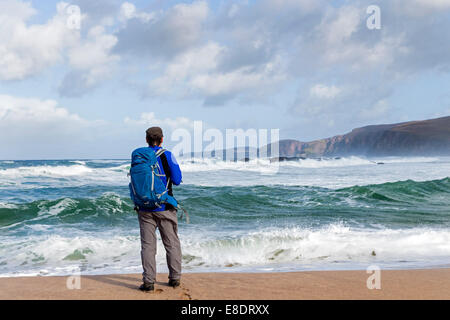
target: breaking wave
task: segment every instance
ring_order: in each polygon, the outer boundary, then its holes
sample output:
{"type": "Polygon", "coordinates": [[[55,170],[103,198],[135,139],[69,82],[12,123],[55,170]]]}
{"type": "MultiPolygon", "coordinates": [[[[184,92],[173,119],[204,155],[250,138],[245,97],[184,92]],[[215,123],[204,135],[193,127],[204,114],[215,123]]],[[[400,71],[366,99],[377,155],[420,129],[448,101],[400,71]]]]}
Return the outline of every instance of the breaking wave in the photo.
{"type": "MultiPolygon", "coordinates": [[[[262,270],[266,271],[277,270],[284,267],[290,270],[301,270],[331,268],[366,266],[372,264],[402,267],[445,263],[450,255],[450,229],[433,230],[425,228],[369,230],[361,230],[353,229],[342,224],[332,224],[318,229],[293,227],[289,228],[268,228],[246,234],[232,233],[227,235],[201,234],[182,231],[180,235],[183,254],[183,263],[185,271],[219,270],[228,271],[262,270]]],[[[63,235],[39,236],[31,236],[19,242],[3,241],[0,251],[0,272],[2,276],[70,274],[76,267],[86,274],[107,273],[139,272],[141,267],[139,253],[140,247],[139,236],[136,231],[131,235],[114,234],[113,232],[104,232],[97,235],[93,233],[68,237],[63,235]]],[[[165,269],[165,263],[163,246],[159,238],[157,258],[160,271],[165,269]]]]}

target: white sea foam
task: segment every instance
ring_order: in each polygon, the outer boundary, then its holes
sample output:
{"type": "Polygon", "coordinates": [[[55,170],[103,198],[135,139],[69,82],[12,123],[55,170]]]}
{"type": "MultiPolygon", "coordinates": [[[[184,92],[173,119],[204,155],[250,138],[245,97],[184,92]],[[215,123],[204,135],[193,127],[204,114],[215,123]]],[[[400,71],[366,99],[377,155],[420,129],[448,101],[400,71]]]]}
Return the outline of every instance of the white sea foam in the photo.
{"type": "Polygon", "coordinates": [[[0,177],[10,177],[14,178],[31,177],[69,177],[83,175],[87,174],[92,172],[93,170],[84,165],[62,166],[47,166],[32,166],[22,167],[3,169],[0,170],[0,177]]]}
{"type": "MultiPolygon", "coordinates": [[[[313,229],[296,227],[288,228],[270,228],[248,233],[236,232],[230,234],[181,230],[181,236],[184,269],[190,271],[226,270],[230,271],[249,270],[270,270],[278,265],[289,266],[292,270],[323,269],[343,266],[366,266],[373,264],[388,267],[431,266],[450,262],[450,229],[432,229],[422,228],[404,229],[356,230],[341,224],[334,224],[318,229],[313,229]]],[[[78,234],[72,237],[64,235],[30,236],[21,240],[3,239],[0,254],[6,264],[0,265],[0,276],[31,274],[54,274],[67,274],[68,270],[80,265],[84,273],[135,272],[140,271],[139,237],[136,233],[126,236],[109,231],[97,234],[78,234]]],[[[159,239],[157,259],[160,270],[165,268],[165,254],[159,239]]]]}
{"type": "Polygon", "coordinates": [[[262,230],[247,234],[228,237],[220,240],[214,239],[205,240],[195,239],[185,239],[186,244],[183,252],[194,257],[192,265],[202,262],[207,266],[220,267],[231,265],[245,266],[254,265],[265,265],[275,263],[290,263],[301,268],[305,265],[343,262],[363,264],[378,263],[398,263],[402,261],[430,262],[434,259],[450,261],[450,230],[415,229],[403,230],[386,229],[382,230],[356,230],[337,224],[320,229],[288,228],[262,230]]]}
{"type": "MultiPolygon", "coordinates": [[[[205,186],[240,186],[263,185],[313,186],[332,188],[340,188],[358,185],[378,184],[406,180],[424,181],[442,179],[449,176],[450,168],[450,158],[389,158],[369,159],[358,157],[348,157],[333,159],[309,159],[276,163],[271,163],[266,159],[257,159],[247,162],[228,162],[217,159],[181,159],[180,163],[184,183],[205,186]]],[[[89,185],[112,186],[126,186],[129,180],[127,174],[130,166],[127,161],[111,160],[112,166],[98,168],[88,165],[94,161],[87,161],[83,164],[48,166],[35,166],[0,169],[0,188],[39,188],[50,185],[61,186],[78,186],[89,185]]]]}
{"type": "Polygon", "coordinates": [[[241,161],[231,162],[233,161],[224,161],[220,159],[202,158],[194,158],[190,159],[183,159],[179,161],[180,167],[183,172],[207,172],[228,170],[239,171],[243,171],[265,173],[276,173],[277,165],[272,163],[272,165],[268,159],[254,159],[247,162],[241,161]]]}
{"type": "Polygon", "coordinates": [[[340,167],[367,165],[372,165],[376,164],[374,161],[358,157],[350,157],[348,158],[324,159],[300,159],[292,161],[271,162],[269,159],[254,159],[247,162],[241,161],[224,161],[220,159],[204,158],[200,158],[184,159],[180,160],[180,166],[184,172],[199,172],[225,170],[247,171],[260,172],[269,172],[275,170],[279,167],[317,168],[340,167]]]}
{"type": "Polygon", "coordinates": [[[6,240],[0,251],[2,257],[8,257],[7,265],[0,266],[1,273],[0,276],[12,275],[67,274],[76,267],[86,268],[91,272],[97,270],[101,272],[105,270],[112,270],[108,266],[119,269],[127,265],[139,265],[139,240],[138,236],[115,236],[109,233],[107,237],[101,238],[96,236],[88,235],[71,237],[67,237],[59,235],[53,235],[42,237],[31,236],[15,242],[6,240]],[[23,267],[24,264],[29,267],[23,267]],[[5,250],[9,252],[1,252],[5,250]]]}
{"type": "Polygon", "coordinates": [[[272,162],[268,159],[254,159],[247,162],[241,161],[224,161],[216,158],[195,158],[181,159],[179,163],[184,172],[198,172],[224,170],[253,171],[269,170],[278,166],[285,167],[312,168],[332,168],[341,167],[364,166],[373,166],[382,163],[386,164],[391,163],[427,163],[439,161],[439,158],[431,157],[411,157],[407,158],[403,157],[376,158],[372,159],[354,156],[348,157],[324,158],[311,158],[294,160],[290,161],[272,162]]]}
{"type": "Polygon", "coordinates": [[[88,165],[79,163],[74,165],[42,166],[28,166],[4,169],[0,169],[0,187],[5,188],[11,187],[32,188],[40,188],[44,185],[48,185],[49,183],[53,183],[57,186],[69,186],[92,185],[126,185],[128,180],[127,175],[129,164],[122,164],[113,167],[97,168],[89,167],[88,165]],[[28,182],[34,182],[30,185],[28,182]]]}
{"type": "Polygon", "coordinates": [[[63,211],[68,209],[70,207],[76,207],[77,205],[77,201],[73,199],[69,198],[66,198],[62,199],[52,206],[48,207],[46,207],[46,202],[41,202],[38,206],[39,209],[38,216],[53,216],[57,215],[63,211]]]}
{"type": "Polygon", "coordinates": [[[262,160],[262,164],[252,163],[225,163],[218,161],[210,160],[187,163],[182,162],[182,169],[185,174],[184,182],[204,186],[241,186],[264,185],[309,186],[330,188],[335,189],[359,185],[379,184],[407,180],[421,181],[438,180],[448,177],[450,172],[450,158],[390,158],[368,159],[356,157],[340,158],[342,159],[318,160],[310,159],[295,161],[281,162],[275,174],[264,174],[271,171],[257,172],[262,166],[270,167],[271,164],[262,160]]]}
{"type": "Polygon", "coordinates": [[[86,161],[76,160],[72,161],[71,162],[82,165],[86,165],[86,161]]]}
{"type": "Polygon", "coordinates": [[[14,209],[18,208],[17,205],[9,203],[0,202],[0,208],[5,209],[14,209]]]}

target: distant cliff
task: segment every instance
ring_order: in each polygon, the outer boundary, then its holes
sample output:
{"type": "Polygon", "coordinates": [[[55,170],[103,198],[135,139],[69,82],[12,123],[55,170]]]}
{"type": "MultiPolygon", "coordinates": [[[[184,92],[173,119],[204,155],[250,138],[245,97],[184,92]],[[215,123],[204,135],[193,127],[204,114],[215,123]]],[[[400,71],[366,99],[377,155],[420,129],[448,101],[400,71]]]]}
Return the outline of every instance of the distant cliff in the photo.
{"type": "Polygon", "coordinates": [[[403,156],[436,155],[450,155],[450,116],[446,117],[421,121],[414,121],[395,124],[379,125],[373,125],[355,129],[346,134],[309,142],[302,142],[294,140],[280,140],[280,156],[289,157],[311,157],[334,156],[364,155],[367,156],[403,156]]]}

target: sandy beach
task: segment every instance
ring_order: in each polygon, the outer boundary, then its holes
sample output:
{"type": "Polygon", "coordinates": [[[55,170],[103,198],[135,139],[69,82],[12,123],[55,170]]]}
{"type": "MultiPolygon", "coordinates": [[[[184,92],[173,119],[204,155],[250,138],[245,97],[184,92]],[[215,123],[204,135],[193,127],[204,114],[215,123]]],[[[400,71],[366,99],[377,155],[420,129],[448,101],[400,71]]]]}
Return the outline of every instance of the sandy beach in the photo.
{"type": "Polygon", "coordinates": [[[170,300],[247,299],[266,300],[289,299],[446,299],[450,299],[450,268],[445,269],[409,270],[397,270],[381,271],[381,289],[368,289],[366,283],[369,276],[365,271],[328,271],[273,273],[194,273],[184,274],[182,280],[182,286],[176,289],[167,286],[167,274],[159,274],[154,293],[144,293],[137,290],[141,276],[137,274],[127,274],[80,276],[80,289],[67,289],[68,277],[32,277],[0,278],[0,299],[8,300],[25,299],[40,300],[63,299],[87,300],[98,299],[104,300],[117,299],[126,300],[131,299],[170,300]]]}

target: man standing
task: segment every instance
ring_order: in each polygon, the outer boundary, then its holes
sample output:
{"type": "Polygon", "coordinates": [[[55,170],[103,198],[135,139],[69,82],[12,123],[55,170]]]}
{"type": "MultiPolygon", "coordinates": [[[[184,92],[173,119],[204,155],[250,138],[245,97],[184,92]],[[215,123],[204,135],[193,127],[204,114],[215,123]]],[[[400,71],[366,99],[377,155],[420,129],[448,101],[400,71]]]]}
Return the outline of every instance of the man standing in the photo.
{"type": "MultiPolygon", "coordinates": [[[[177,210],[170,204],[165,204],[160,207],[150,212],[141,210],[138,213],[140,227],[141,245],[141,255],[143,270],[143,284],[138,288],[143,291],[153,291],[156,278],[156,228],[158,228],[166,251],[166,258],[169,271],[169,286],[176,287],[180,286],[181,268],[181,258],[182,260],[180,241],[178,235],[178,231],[177,210]]],[[[175,158],[171,152],[165,151],[158,159],[158,163],[165,176],[161,177],[164,184],[168,186],[168,194],[173,196],[172,188],[172,184],[179,185],[182,181],[182,176],[180,168],[175,158]]],[[[161,147],[163,140],[163,133],[161,128],[157,127],[151,127],[146,132],[146,139],[149,146],[156,153],[161,147]]]]}

